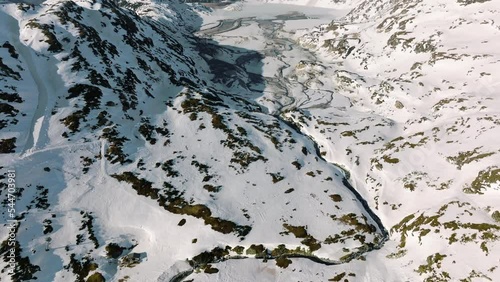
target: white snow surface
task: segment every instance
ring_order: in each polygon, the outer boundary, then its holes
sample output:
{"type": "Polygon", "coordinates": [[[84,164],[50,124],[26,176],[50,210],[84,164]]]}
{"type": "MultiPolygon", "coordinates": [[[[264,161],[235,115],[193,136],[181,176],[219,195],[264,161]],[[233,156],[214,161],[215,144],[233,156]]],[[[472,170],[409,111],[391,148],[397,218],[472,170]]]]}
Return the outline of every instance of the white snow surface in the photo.
{"type": "MultiPolygon", "coordinates": [[[[6,249],[2,247],[1,280],[80,281],[99,274],[108,281],[384,281],[500,281],[498,265],[500,226],[500,151],[499,52],[498,2],[408,0],[404,1],[242,1],[217,10],[174,1],[74,1],[48,0],[38,5],[4,4],[0,10],[0,83],[1,121],[0,126],[2,185],[2,223],[12,218],[8,211],[10,199],[15,198],[15,217],[21,221],[16,233],[18,258],[29,264],[17,265],[16,276],[7,274],[6,249]],[[247,249],[260,244],[270,252],[281,246],[336,265],[325,265],[306,258],[291,258],[288,267],[280,267],[275,259],[257,258],[247,249]],[[188,261],[217,247],[228,250],[223,260],[192,266],[188,261]],[[7,170],[15,169],[18,194],[12,195],[7,189],[7,170]],[[122,263],[124,255],[138,253],[142,261],[132,266],[122,263]],[[113,243],[124,248],[118,258],[111,258],[106,247],[113,243]],[[237,246],[244,247],[243,259],[235,259],[237,246]],[[177,275],[195,270],[183,280],[172,280],[177,275]],[[356,189],[357,193],[346,188],[345,179],[356,189]]],[[[8,243],[9,229],[0,228],[0,240],[8,243]]]]}

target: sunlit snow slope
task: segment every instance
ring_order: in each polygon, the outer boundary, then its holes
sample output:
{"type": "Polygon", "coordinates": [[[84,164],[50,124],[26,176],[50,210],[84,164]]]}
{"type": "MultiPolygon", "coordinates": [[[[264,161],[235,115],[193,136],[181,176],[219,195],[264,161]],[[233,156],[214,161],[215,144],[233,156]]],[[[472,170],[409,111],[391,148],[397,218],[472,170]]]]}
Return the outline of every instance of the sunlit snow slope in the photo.
{"type": "Polygon", "coordinates": [[[212,40],[191,35],[203,25],[199,14],[208,12],[203,8],[174,2],[126,1],[46,1],[40,5],[10,4],[0,6],[0,97],[1,101],[0,142],[2,177],[2,223],[14,219],[18,225],[1,229],[2,281],[177,281],[194,270],[215,273],[217,262],[236,257],[270,259],[273,269],[285,268],[292,262],[288,257],[299,256],[296,262],[332,265],[345,264],[383,246],[389,235],[376,214],[350,184],[344,171],[323,158],[314,141],[265,102],[268,81],[264,74],[264,55],[243,46],[223,45],[212,40]],[[17,190],[13,194],[7,189],[7,170],[15,170],[17,190]],[[15,258],[14,268],[8,263],[11,251],[15,258]],[[8,210],[15,203],[15,212],[8,210]]]}
{"type": "Polygon", "coordinates": [[[499,94],[500,30],[498,1],[451,0],[359,1],[259,1],[239,2],[217,11],[173,1],[50,0],[39,5],[9,4],[0,5],[0,190],[2,219],[0,277],[2,281],[319,281],[500,281],[499,263],[500,209],[500,109],[499,94]],[[9,171],[15,170],[16,192],[8,191],[9,171]],[[16,265],[8,264],[12,251],[16,265]],[[8,219],[18,223],[9,229],[8,219]]]}
{"type": "Polygon", "coordinates": [[[314,137],[327,160],[338,162],[351,172],[354,185],[367,199],[390,231],[391,237],[381,253],[366,258],[371,264],[391,267],[402,281],[496,281],[500,279],[498,270],[500,198],[500,133],[499,66],[500,26],[498,22],[500,7],[498,1],[417,1],[382,1],[363,1],[345,17],[314,29],[300,31],[290,35],[304,47],[318,55],[320,62],[308,62],[299,66],[303,77],[349,99],[351,106],[344,109],[321,108],[305,109],[299,106],[286,115],[299,124],[300,129],[314,137]],[[322,74],[302,66],[322,65],[322,74]]]}

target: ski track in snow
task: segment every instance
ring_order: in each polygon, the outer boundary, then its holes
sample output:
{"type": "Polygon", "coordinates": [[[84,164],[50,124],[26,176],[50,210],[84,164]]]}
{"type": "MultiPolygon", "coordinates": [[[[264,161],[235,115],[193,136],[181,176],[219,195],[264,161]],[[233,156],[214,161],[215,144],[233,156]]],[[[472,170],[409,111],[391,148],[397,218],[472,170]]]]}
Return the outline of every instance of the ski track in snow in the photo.
{"type": "MultiPolygon", "coordinates": [[[[14,47],[19,51],[20,55],[26,63],[28,70],[36,84],[38,90],[37,101],[37,106],[33,116],[25,145],[21,155],[31,154],[35,151],[37,144],[41,143],[40,137],[41,137],[45,121],[48,101],[48,94],[44,82],[38,74],[40,71],[34,62],[32,52],[30,49],[20,42],[19,26],[17,22],[15,23],[18,26],[10,28],[15,32],[17,38],[13,42],[14,47]]],[[[11,22],[15,22],[13,18],[11,22]]]]}
{"type": "MultiPolygon", "coordinates": [[[[50,119],[50,113],[51,111],[49,99],[49,92],[48,87],[49,83],[54,84],[56,80],[58,84],[63,84],[58,74],[54,64],[52,64],[44,58],[39,56],[32,49],[21,42],[20,23],[14,17],[8,17],[8,27],[13,35],[12,44],[19,53],[20,59],[25,62],[28,71],[36,86],[37,92],[36,101],[37,105],[32,118],[24,147],[19,156],[24,157],[34,153],[47,144],[48,138],[48,130],[50,119]]],[[[56,92],[59,87],[55,85],[49,89],[56,92]]],[[[28,93],[33,96],[36,93],[28,93]]]]}
{"type": "Polygon", "coordinates": [[[102,179],[107,175],[106,166],[106,162],[105,155],[107,142],[104,138],[104,140],[101,140],[100,154],[101,158],[100,167],[101,168],[100,175],[101,179],[102,179]]]}

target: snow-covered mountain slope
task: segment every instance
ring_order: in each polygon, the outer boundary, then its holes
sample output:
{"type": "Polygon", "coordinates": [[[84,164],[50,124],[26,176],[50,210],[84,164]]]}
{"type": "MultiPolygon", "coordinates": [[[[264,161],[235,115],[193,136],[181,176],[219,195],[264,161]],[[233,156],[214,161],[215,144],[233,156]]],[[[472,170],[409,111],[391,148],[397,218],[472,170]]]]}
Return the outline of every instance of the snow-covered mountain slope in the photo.
{"type": "Polygon", "coordinates": [[[321,158],[314,142],[258,101],[265,95],[262,54],[248,49],[220,45],[212,40],[193,37],[192,32],[200,28],[203,8],[174,2],[157,3],[148,1],[58,1],[47,1],[40,5],[12,4],[2,6],[0,12],[2,46],[0,50],[2,123],[0,140],[2,168],[2,223],[17,219],[17,225],[1,229],[2,280],[81,281],[169,281],[183,271],[204,270],[207,274],[217,270],[211,263],[234,256],[275,258],[280,268],[292,263],[287,256],[299,256],[327,264],[346,263],[382,246],[387,238],[387,231],[360,195],[351,187],[342,170],[321,158]],[[7,172],[15,169],[17,190],[9,191],[7,172]],[[14,264],[9,263],[12,252],[14,264]]]}
{"type": "Polygon", "coordinates": [[[372,263],[399,266],[409,281],[470,281],[474,278],[495,281],[500,278],[497,268],[499,247],[500,151],[497,140],[500,136],[499,63],[500,27],[497,22],[500,7],[496,1],[365,1],[343,18],[311,30],[304,30],[291,35],[304,47],[321,57],[321,62],[303,61],[290,76],[329,89],[349,99],[351,105],[343,109],[294,106],[286,115],[320,144],[321,153],[327,160],[338,162],[351,172],[354,185],[375,209],[391,232],[391,239],[384,249],[394,251],[386,257],[373,258],[372,263]]]}
{"type": "Polygon", "coordinates": [[[50,0],[36,6],[15,3],[0,6],[0,139],[2,222],[7,222],[0,232],[2,281],[141,281],[499,281],[498,265],[500,217],[499,149],[498,51],[498,4],[493,1],[323,1],[294,1],[292,5],[255,2],[234,4],[217,11],[173,1],[50,0]],[[17,191],[9,190],[9,179],[15,179],[17,191]],[[19,223],[8,228],[13,218],[19,223]]]}
{"type": "Polygon", "coordinates": [[[282,4],[315,7],[330,8],[339,9],[351,9],[356,8],[357,4],[361,2],[361,0],[247,0],[247,2],[252,3],[269,3],[282,4]]]}

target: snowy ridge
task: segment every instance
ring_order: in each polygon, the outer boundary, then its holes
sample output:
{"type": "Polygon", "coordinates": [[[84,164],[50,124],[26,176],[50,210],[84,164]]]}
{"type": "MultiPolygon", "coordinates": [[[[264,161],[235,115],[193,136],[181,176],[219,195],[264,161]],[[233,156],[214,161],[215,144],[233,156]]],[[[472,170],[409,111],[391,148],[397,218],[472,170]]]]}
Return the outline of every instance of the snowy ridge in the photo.
{"type": "Polygon", "coordinates": [[[15,254],[17,265],[12,276],[7,274],[9,228],[0,229],[2,281],[218,281],[499,281],[498,263],[500,164],[498,144],[500,108],[498,97],[499,27],[496,20],[500,6],[495,1],[439,1],[421,0],[335,1],[239,2],[214,12],[200,5],[169,1],[50,0],[38,5],[18,4],[0,5],[0,68],[0,139],[2,222],[9,220],[9,199],[15,198],[15,254]],[[17,194],[9,196],[5,171],[16,169],[17,194]]]}
{"type": "Polygon", "coordinates": [[[295,5],[313,7],[325,8],[346,9],[354,8],[361,0],[250,0],[249,3],[269,3],[282,4],[295,5]]]}
{"type": "Polygon", "coordinates": [[[498,251],[498,213],[497,206],[500,178],[498,146],[494,141],[499,135],[499,85],[493,78],[498,76],[499,53],[493,46],[498,45],[499,27],[494,18],[498,16],[498,4],[493,1],[425,1],[365,1],[343,18],[311,30],[298,31],[294,36],[304,47],[314,51],[326,62],[335,66],[333,81],[321,76],[313,77],[325,85],[332,85],[339,94],[349,97],[352,104],[347,114],[326,109],[291,112],[288,116],[317,141],[327,160],[335,160],[352,172],[355,185],[380,215],[382,220],[391,230],[391,240],[397,245],[386,244],[386,251],[393,250],[386,258],[379,258],[379,263],[385,265],[395,264],[404,265],[399,276],[416,275],[409,280],[442,281],[456,281],[476,277],[497,280],[499,276],[492,254],[498,251]],[[464,254],[477,259],[463,263],[464,254]]]}
{"type": "MultiPolygon", "coordinates": [[[[2,23],[11,28],[1,33],[4,44],[2,50],[2,116],[1,148],[2,170],[15,169],[17,173],[16,215],[20,225],[14,230],[17,265],[12,276],[7,274],[8,249],[2,248],[2,279],[52,281],[152,281],[169,279],[186,269],[186,260],[192,268],[210,273],[217,269],[210,264],[235,256],[276,258],[277,267],[285,267],[292,262],[288,257],[305,257],[328,264],[346,263],[382,245],[387,238],[387,231],[359,196],[347,187],[345,177],[341,170],[318,156],[313,142],[257,101],[264,95],[261,54],[247,49],[221,45],[212,40],[193,37],[192,32],[201,27],[200,7],[178,3],[91,1],[47,1],[38,6],[15,4],[2,6],[2,23]]],[[[7,243],[8,229],[2,229],[1,238],[7,243]]],[[[1,197],[8,200],[8,194],[4,188],[1,197]]],[[[11,216],[3,213],[4,222],[11,216]]],[[[3,201],[5,210],[9,202],[3,201]]]]}

